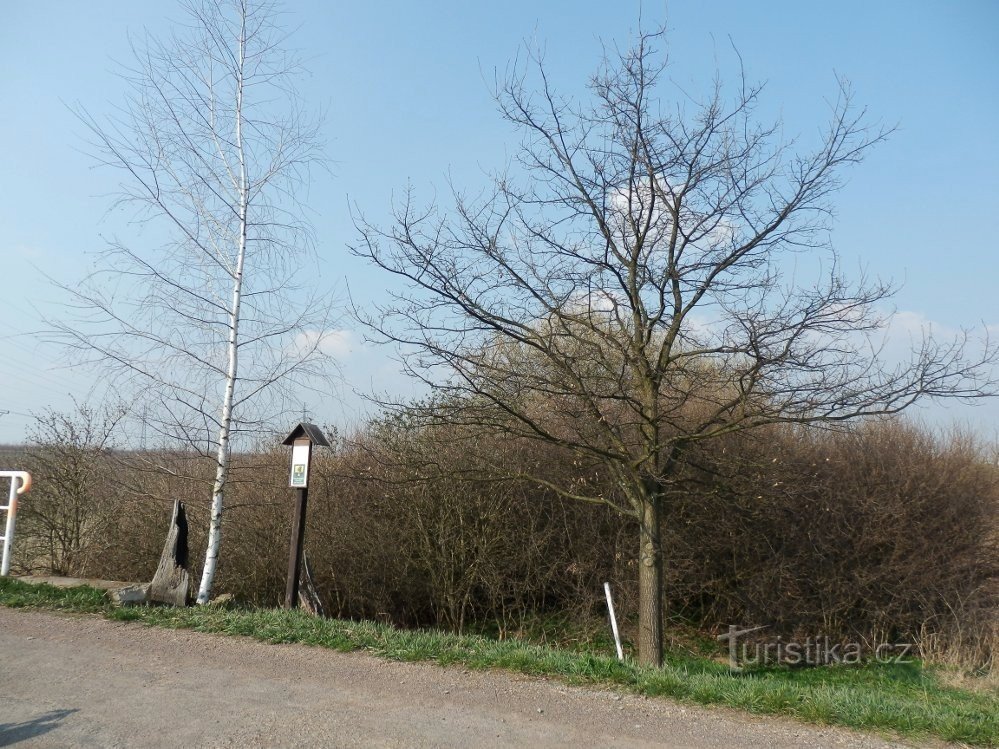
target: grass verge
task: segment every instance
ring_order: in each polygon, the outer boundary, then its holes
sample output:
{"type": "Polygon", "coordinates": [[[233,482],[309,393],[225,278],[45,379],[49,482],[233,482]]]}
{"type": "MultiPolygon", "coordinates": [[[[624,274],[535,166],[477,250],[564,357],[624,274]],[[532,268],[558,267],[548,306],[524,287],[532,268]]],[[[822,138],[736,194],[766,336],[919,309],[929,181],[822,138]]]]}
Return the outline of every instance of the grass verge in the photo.
{"type": "Polygon", "coordinates": [[[796,670],[776,668],[736,674],[714,660],[685,653],[668,653],[663,669],[644,668],[600,654],[560,650],[516,641],[422,630],[403,630],[377,623],[313,618],[300,612],[208,606],[185,609],[150,607],[115,608],[102,591],[84,587],[63,589],[45,585],[31,585],[7,578],[0,580],[0,605],[101,615],[113,620],[142,622],[146,625],[252,637],[270,643],[298,643],[344,651],[362,651],[393,660],[433,662],[442,665],[459,664],[471,669],[504,669],[526,674],[558,678],[570,684],[608,686],[652,697],[661,696],[704,704],[725,705],[754,713],[792,716],[803,721],[900,734],[912,737],[933,737],[979,746],[999,746],[999,694],[945,685],[934,670],[919,663],[821,667],[796,670]]]}

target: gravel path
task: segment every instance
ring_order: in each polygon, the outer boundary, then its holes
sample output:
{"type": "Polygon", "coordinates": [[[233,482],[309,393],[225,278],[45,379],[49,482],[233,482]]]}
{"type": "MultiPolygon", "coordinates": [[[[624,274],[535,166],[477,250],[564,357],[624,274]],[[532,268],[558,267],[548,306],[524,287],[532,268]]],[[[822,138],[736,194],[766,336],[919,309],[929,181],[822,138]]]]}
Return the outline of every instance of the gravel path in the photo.
{"type": "Polygon", "coordinates": [[[900,745],[844,730],[805,726],[788,720],[751,717],[733,711],[695,707],[505,674],[384,661],[364,654],[344,654],[298,645],[265,645],[251,640],[153,628],[98,619],[0,608],[0,746],[47,747],[273,747],[280,746],[371,747],[589,747],[843,747],[872,749],[900,745]]]}

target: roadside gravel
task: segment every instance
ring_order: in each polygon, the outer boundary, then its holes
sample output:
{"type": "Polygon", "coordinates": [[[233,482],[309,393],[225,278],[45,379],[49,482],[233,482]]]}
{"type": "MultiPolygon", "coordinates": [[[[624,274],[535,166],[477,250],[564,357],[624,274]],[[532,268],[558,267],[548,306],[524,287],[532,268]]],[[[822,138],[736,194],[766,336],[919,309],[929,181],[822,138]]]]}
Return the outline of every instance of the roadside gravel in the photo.
{"type": "Polygon", "coordinates": [[[750,716],[732,710],[704,708],[508,674],[385,661],[362,654],[345,654],[299,645],[268,645],[247,639],[146,627],[96,618],[0,608],[0,746],[43,747],[265,747],[304,746],[345,747],[676,747],[685,749],[836,747],[863,749],[910,746],[842,729],[808,726],[780,718],[750,716]]]}

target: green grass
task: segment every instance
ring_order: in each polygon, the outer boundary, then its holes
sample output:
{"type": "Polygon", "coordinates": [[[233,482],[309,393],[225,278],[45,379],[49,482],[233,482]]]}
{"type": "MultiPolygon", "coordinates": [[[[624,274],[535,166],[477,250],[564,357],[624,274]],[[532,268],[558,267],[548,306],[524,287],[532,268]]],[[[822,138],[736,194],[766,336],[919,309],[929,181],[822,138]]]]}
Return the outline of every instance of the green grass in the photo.
{"type": "Polygon", "coordinates": [[[934,737],[981,746],[999,746],[999,694],[986,690],[966,690],[944,684],[933,670],[918,663],[833,666],[794,670],[775,668],[737,674],[713,659],[685,651],[668,653],[663,669],[645,668],[598,653],[559,649],[512,640],[498,640],[476,635],[459,635],[427,630],[403,630],[379,623],[314,618],[299,612],[207,606],[184,609],[153,607],[116,608],[108,602],[103,592],[85,587],[64,589],[0,578],[0,605],[102,615],[112,620],[140,622],[147,625],[251,637],[270,643],[298,643],[341,651],[363,651],[391,660],[433,662],[442,665],[457,664],[472,669],[504,669],[526,674],[558,678],[571,684],[608,686],[651,697],[661,696],[704,704],[725,705],[754,713],[787,715],[805,721],[921,737],[934,737]]]}

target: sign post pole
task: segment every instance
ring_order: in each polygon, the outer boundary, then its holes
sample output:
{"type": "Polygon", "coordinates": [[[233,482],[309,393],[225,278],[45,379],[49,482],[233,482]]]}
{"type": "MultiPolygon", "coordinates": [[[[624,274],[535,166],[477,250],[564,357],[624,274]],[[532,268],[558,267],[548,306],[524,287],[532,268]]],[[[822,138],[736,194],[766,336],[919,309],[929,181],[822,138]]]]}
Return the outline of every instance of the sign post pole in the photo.
{"type": "Polygon", "coordinates": [[[296,492],[296,503],[292,522],[291,543],[289,558],[289,564],[284,606],[287,610],[297,608],[299,581],[299,573],[303,554],[306,512],[307,512],[308,488],[298,488],[296,492]]]}
{"type": "Polygon", "coordinates": [[[313,444],[325,446],[330,446],[320,429],[313,424],[300,423],[281,444],[292,445],[291,469],[289,480],[289,486],[296,489],[296,500],[292,523],[288,573],[284,605],[286,609],[298,608],[299,577],[303,556],[308,494],[308,486],[313,444]]]}

